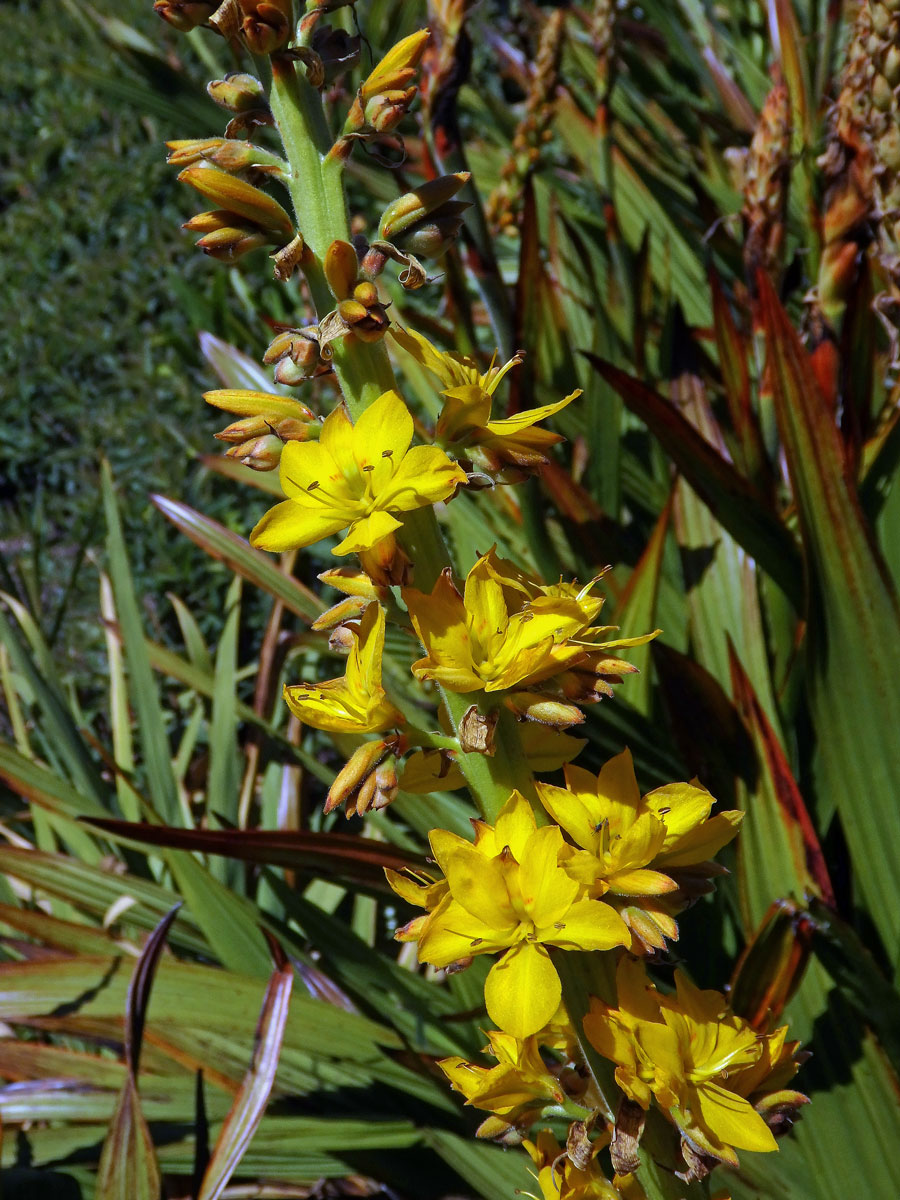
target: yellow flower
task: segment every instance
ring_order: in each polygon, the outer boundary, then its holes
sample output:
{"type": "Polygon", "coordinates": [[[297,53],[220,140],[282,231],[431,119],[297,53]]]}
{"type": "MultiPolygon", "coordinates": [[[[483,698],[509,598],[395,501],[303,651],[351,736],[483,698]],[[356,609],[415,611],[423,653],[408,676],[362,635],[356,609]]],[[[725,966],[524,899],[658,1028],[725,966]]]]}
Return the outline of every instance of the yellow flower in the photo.
{"type": "Polygon", "coordinates": [[[400,940],[417,940],[419,960],[441,968],[483,953],[503,952],[486,979],[485,1000],[489,1016],[502,1030],[518,1038],[527,1038],[547,1024],[556,1013],[561,999],[561,983],[546,947],[605,950],[627,943],[627,929],[616,911],[600,901],[582,898],[582,889],[557,864],[564,840],[556,826],[537,827],[532,806],[518,793],[513,793],[492,827],[480,822],[475,845],[448,831],[434,830],[430,837],[432,852],[446,879],[447,892],[423,919],[419,918],[399,934],[400,940]]]}
{"type": "Polygon", "coordinates": [[[466,474],[437,447],[411,447],[414,420],[397,392],[384,392],[353,425],[343,404],[337,407],[324,422],[318,442],[288,442],[281,456],[280,483],[288,498],[266,513],[251,533],[251,543],[265,550],[284,551],[306,546],[348,527],[348,534],[331,552],[336,555],[366,551],[391,538],[402,523],[392,513],[409,511],[448,498],[459,484],[466,482],[466,474]]]}
{"type": "Polygon", "coordinates": [[[584,656],[583,646],[567,641],[585,630],[584,614],[576,601],[561,597],[552,605],[536,609],[529,605],[510,613],[501,583],[494,577],[489,554],[476,561],[467,578],[462,597],[445,571],[429,596],[414,589],[405,589],[402,595],[427,655],[412,666],[413,673],[420,679],[433,679],[454,692],[498,691],[524,685],[533,685],[561,672],[584,656]]]}
{"type": "Polygon", "coordinates": [[[627,749],[604,765],[597,777],[577,766],[565,765],[566,789],[538,781],[536,786],[541,803],[577,846],[563,861],[564,868],[594,897],[607,896],[608,902],[614,902],[640,942],[655,948],[665,948],[665,939],[679,936],[672,914],[682,908],[689,895],[705,888],[707,878],[719,870],[709,859],[735,835],[743,814],[734,810],[710,817],[714,797],[698,783],[674,783],[654,790],[642,798],[636,781],[631,753],[627,749]]]}
{"type": "Polygon", "coordinates": [[[492,362],[487,372],[481,373],[475,360],[452,353],[442,353],[418,332],[393,328],[391,332],[396,341],[443,384],[444,404],[436,425],[436,438],[441,444],[480,449],[485,460],[483,466],[496,470],[505,464],[525,468],[534,468],[547,462],[546,449],[564,439],[559,435],[536,427],[537,423],[555,415],[581,394],[578,389],[556,403],[528,410],[503,419],[491,419],[492,398],[497,387],[506,374],[523,360],[518,354],[499,368],[492,362]]]}
{"type": "Polygon", "coordinates": [[[546,1106],[564,1103],[566,1098],[564,1091],[550,1073],[541,1055],[537,1037],[519,1039],[501,1031],[489,1031],[490,1053],[499,1061],[496,1066],[489,1068],[470,1063],[457,1055],[437,1062],[453,1088],[465,1096],[467,1104],[494,1114],[494,1118],[483,1123],[478,1132],[480,1137],[495,1137],[517,1123],[527,1127],[546,1106]]]}
{"type": "Polygon", "coordinates": [[[618,1008],[613,1010],[594,997],[584,1024],[586,1035],[599,1052],[616,1063],[616,1079],[626,1096],[646,1110],[653,1099],[680,1130],[694,1156],[698,1153],[737,1166],[736,1148],[767,1153],[778,1148],[771,1130],[744,1092],[759,1092],[770,1067],[780,1059],[784,1035],[759,1035],[750,1025],[730,1012],[720,993],[696,989],[680,972],[676,972],[677,996],[663,996],[648,982],[641,963],[624,957],[617,972],[618,1008]]]}
{"type": "Polygon", "coordinates": [[[284,696],[291,711],[302,721],[314,728],[336,732],[364,733],[381,731],[402,724],[404,719],[388,700],[381,682],[385,627],[385,613],[378,603],[372,603],[367,607],[357,630],[350,627],[353,640],[344,677],[319,684],[300,684],[284,687],[284,696]]]}
{"type": "MultiPolygon", "coordinates": [[[[602,1173],[593,1156],[584,1168],[577,1167],[568,1157],[549,1130],[541,1130],[534,1143],[527,1141],[523,1143],[537,1170],[537,1183],[540,1188],[542,1200],[622,1200],[620,1192],[602,1173]]],[[[598,1138],[594,1145],[598,1151],[608,1142],[608,1138],[598,1138]]]]}

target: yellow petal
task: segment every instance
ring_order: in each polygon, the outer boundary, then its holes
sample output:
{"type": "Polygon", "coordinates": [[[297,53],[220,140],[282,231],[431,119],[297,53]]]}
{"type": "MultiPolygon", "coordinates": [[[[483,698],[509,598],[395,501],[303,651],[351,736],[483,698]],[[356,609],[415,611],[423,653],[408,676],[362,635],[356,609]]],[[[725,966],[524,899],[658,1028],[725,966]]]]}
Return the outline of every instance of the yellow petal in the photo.
{"type": "Polygon", "coordinates": [[[488,859],[469,843],[461,843],[448,855],[444,869],[453,898],[478,921],[491,928],[495,935],[504,937],[506,946],[512,941],[520,923],[510,899],[502,863],[499,858],[488,859]]]}
{"type": "Polygon", "coordinates": [[[446,875],[447,866],[453,853],[459,849],[472,848],[472,843],[450,831],[437,828],[431,831],[429,835],[429,841],[433,856],[441,870],[446,875]]]}
{"type": "Polygon", "coordinates": [[[731,810],[716,815],[680,838],[668,849],[664,848],[657,860],[658,864],[667,868],[690,865],[710,859],[726,844],[735,837],[745,814],[738,810],[731,810]]]}
{"type": "Polygon", "coordinates": [[[347,473],[350,468],[355,468],[355,461],[353,457],[353,425],[346,407],[342,401],[324,421],[320,434],[319,445],[326,450],[332,461],[332,468],[347,473]]]}
{"type": "Polygon", "coordinates": [[[312,510],[291,500],[285,500],[264,514],[250,534],[250,543],[260,549],[275,552],[282,552],[310,545],[340,530],[346,523],[345,517],[325,511],[312,510]]]}
{"type": "Polygon", "coordinates": [[[377,511],[352,523],[345,538],[332,549],[332,555],[339,556],[369,550],[388,537],[401,527],[401,522],[387,512],[377,511]]]}
{"type": "Polygon", "coordinates": [[[514,435],[556,414],[582,394],[579,388],[557,403],[526,410],[504,419],[490,421],[486,427],[492,432],[504,436],[514,435]]]}
{"type": "Polygon", "coordinates": [[[289,708],[300,720],[314,728],[337,732],[364,732],[373,731],[365,713],[356,708],[349,693],[342,687],[329,688],[328,684],[317,687],[313,685],[300,684],[284,687],[284,698],[289,708]]]}
{"type": "Polygon", "coordinates": [[[491,398],[479,384],[467,384],[450,388],[443,393],[444,403],[435,428],[436,436],[448,442],[453,442],[463,439],[480,441],[490,417],[491,405],[491,398]]]}
{"type": "Polygon", "coordinates": [[[518,791],[514,791],[504,805],[497,817],[495,825],[495,844],[498,848],[498,853],[507,845],[518,862],[522,862],[526,845],[537,829],[534,813],[531,805],[518,791]]]}
{"type": "Polygon", "coordinates": [[[416,751],[405,760],[404,767],[399,782],[400,789],[406,792],[425,795],[432,793],[458,790],[466,786],[465,779],[459,767],[454,763],[450,763],[448,768],[446,757],[437,751],[416,751]]]}
{"type": "Polygon", "coordinates": [[[695,1094],[702,1122],[720,1141],[735,1148],[758,1152],[769,1152],[777,1150],[777,1144],[773,1134],[760,1115],[755,1111],[747,1100],[713,1083],[706,1082],[697,1087],[695,1094]]]}
{"type": "Polygon", "coordinates": [[[542,946],[527,942],[521,942],[507,953],[492,967],[485,984],[485,1002],[489,1016],[500,1028],[518,1038],[525,1038],[537,1032],[553,1017],[562,997],[559,977],[546,949],[542,946]]]}
{"type": "Polygon", "coordinates": [[[420,961],[429,963],[437,967],[445,967],[474,955],[494,952],[505,947],[507,943],[497,940],[496,931],[478,921],[452,898],[448,895],[426,919],[418,940],[418,953],[420,961]]]}
{"type": "Polygon", "coordinates": [[[502,587],[488,567],[485,558],[480,558],[467,575],[464,597],[473,649],[473,656],[476,661],[490,662],[494,658],[506,633],[509,619],[502,587]]]}
{"type": "Polygon", "coordinates": [[[554,728],[533,723],[524,739],[524,751],[532,772],[547,772],[554,771],[578,755],[587,743],[586,739],[577,738],[554,728]]]}
{"type": "Polygon", "coordinates": [[[597,900],[583,899],[572,904],[557,924],[539,931],[539,935],[543,940],[566,949],[607,950],[620,945],[627,945],[632,941],[627,927],[619,914],[609,905],[597,900]]]}
{"type": "Polygon", "coordinates": [[[626,748],[623,752],[604,764],[598,776],[596,790],[600,795],[620,805],[626,805],[637,810],[641,804],[641,794],[635,776],[632,756],[630,750],[626,748]]]}
{"type": "MultiPolygon", "coordinates": [[[[324,487],[330,495],[334,493],[334,476],[337,472],[334,460],[322,443],[313,441],[307,442],[289,441],[282,451],[279,475],[282,488],[288,497],[308,499],[312,505],[314,493],[324,487]]],[[[343,485],[342,476],[338,482],[343,485]]]]}
{"type": "Polygon", "coordinates": [[[407,511],[446,499],[461,485],[467,482],[467,474],[439,448],[431,446],[418,446],[409,450],[393,471],[392,475],[379,487],[378,483],[373,484],[379,505],[396,510],[407,511]]]}
{"type": "Polygon", "coordinates": [[[472,374],[477,376],[477,368],[472,364],[468,371],[456,358],[441,352],[424,336],[413,329],[407,330],[392,325],[390,333],[401,347],[448,387],[467,382],[472,374]]]}
{"type": "Polygon", "coordinates": [[[484,689],[484,684],[480,677],[469,669],[463,666],[443,665],[436,665],[431,658],[422,658],[413,663],[411,669],[413,674],[420,679],[432,680],[451,691],[463,694],[484,689]]]}
{"type": "Polygon", "coordinates": [[[543,929],[550,928],[556,933],[555,925],[564,923],[580,889],[578,884],[558,865],[559,852],[563,845],[562,834],[557,826],[545,826],[533,834],[525,848],[519,872],[519,883],[524,904],[541,937],[543,929]]]}
{"type": "Polygon", "coordinates": [[[438,678],[435,668],[444,668],[454,676],[458,676],[460,686],[455,686],[451,678],[440,677],[452,690],[469,691],[483,686],[474,671],[469,634],[466,624],[463,601],[453,584],[448,572],[443,572],[429,595],[413,589],[404,589],[402,595],[417,633],[427,653],[428,657],[413,664],[413,672],[420,678],[438,678]]]}
{"type": "MultiPolygon", "coordinates": [[[[543,806],[550,815],[569,835],[577,844],[585,849],[593,847],[595,840],[594,831],[597,820],[586,806],[580,794],[574,790],[564,789],[538,781],[536,789],[543,806]]],[[[594,777],[588,776],[592,783],[594,777]]]]}
{"type": "Polygon", "coordinates": [[[397,469],[410,447],[414,430],[413,421],[407,406],[396,391],[392,390],[382,394],[363,412],[354,426],[353,449],[355,459],[361,471],[372,472],[372,486],[374,492],[379,493],[386,482],[397,469]]]}
{"type": "Polygon", "coordinates": [[[354,639],[345,670],[345,679],[347,688],[361,697],[369,695],[381,687],[382,667],[386,617],[381,605],[376,602],[367,606],[357,629],[354,633],[354,639]]]}

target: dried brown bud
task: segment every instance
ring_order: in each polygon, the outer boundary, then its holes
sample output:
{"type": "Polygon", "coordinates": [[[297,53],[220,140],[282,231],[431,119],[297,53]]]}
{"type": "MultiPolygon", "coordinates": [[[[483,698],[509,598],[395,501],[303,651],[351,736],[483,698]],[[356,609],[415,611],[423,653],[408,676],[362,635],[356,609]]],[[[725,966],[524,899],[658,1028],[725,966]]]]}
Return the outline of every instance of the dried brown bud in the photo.
{"type": "Polygon", "coordinates": [[[460,748],[463,753],[478,753],[491,757],[495,754],[494,735],[499,715],[497,711],[487,714],[481,714],[476,705],[472,705],[465,713],[459,724],[458,733],[460,748]]]}
{"type": "Polygon", "coordinates": [[[252,53],[260,55],[269,55],[280,49],[288,42],[292,32],[293,12],[292,0],[238,0],[241,13],[241,35],[252,53]]]}
{"type": "Polygon", "coordinates": [[[153,11],[180,32],[188,32],[207,22],[218,6],[218,0],[156,0],[153,11]]]}

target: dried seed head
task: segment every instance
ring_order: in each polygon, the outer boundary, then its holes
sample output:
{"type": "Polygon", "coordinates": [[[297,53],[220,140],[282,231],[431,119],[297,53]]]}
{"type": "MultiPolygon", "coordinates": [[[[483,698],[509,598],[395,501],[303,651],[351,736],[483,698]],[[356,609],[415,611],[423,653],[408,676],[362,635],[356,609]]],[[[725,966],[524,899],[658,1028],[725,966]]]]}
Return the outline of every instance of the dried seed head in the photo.
{"type": "Polygon", "coordinates": [[[780,265],[785,232],[785,218],[791,166],[791,118],[790,95],[784,83],[778,82],[770,91],[763,106],[745,165],[743,218],[746,232],[744,250],[745,272],[752,288],[758,269],[774,274],[780,265]]]}
{"type": "Polygon", "coordinates": [[[564,40],[566,12],[562,8],[551,11],[542,29],[533,73],[525,104],[525,114],[514,133],[511,156],[503,166],[500,184],[488,200],[488,216],[491,223],[502,228],[514,228],[521,205],[524,181],[539,165],[541,152],[552,133],[551,128],[556,106],[560,64],[564,40]]]}

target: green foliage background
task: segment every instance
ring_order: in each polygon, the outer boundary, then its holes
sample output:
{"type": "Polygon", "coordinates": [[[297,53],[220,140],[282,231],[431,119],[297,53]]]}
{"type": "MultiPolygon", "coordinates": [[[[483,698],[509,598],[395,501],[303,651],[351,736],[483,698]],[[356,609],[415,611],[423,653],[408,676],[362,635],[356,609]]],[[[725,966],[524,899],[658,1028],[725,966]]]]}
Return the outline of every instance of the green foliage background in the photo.
{"type": "MultiPolygon", "coordinates": [[[[18,1034],[0,1039],[3,1077],[35,1082],[31,1091],[2,1093],[7,1194],[30,1195],[32,1162],[91,1191],[101,1143],[128,1071],[120,1047],[126,976],[140,944],[179,899],[185,902],[159,973],[139,1085],[165,1171],[187,1176],[193,1167],[194,1059],[219,1067],[209,1106],[214,1126],[243,1079],[271,956],[259,928],[275,933],[330,1004],[303,995],[291,1011],[272,1105],[241,1171],[304,1185],[361,1170],[417,1199],[464,1190],[494,1200],[529,1185],[521,1157],[471,1140],[474,1124],[433,1076],[432,1058],[480,1049],[479,967],[438,985],[398,963],[391,933],[401,913],[382,895],[380,870],[311,837],[337,827],[319,814],[323,792],[350,748],[308,730],[296,745],[277,697],[280,680],[331,676],[336,657],[305,629],[319,605],[306,589],[328,548],[302,555],[293,578],[227,537],[246,532],[265,499],[208,473],[198,460],[221,421],[199,401],[212,376],[196,338],[205,329],[258,358],[266,339],[261,314],[280,321],[291,312],[291,292],[273,286],[264,255],[228,270],[195,254],[177,226],[196,207],[164,165],[163,140],[220,132],[223,117],[202,94],[222,46],[163,30],[146,3],[17,2],[0,5],[0,44],[17,47],[2,80],[5,138],[0,179],[2,234],[2,587],[25,605],[0,611],[2,817],[13,834],[0,846],[1,1016],[18,1034]],[[146,847],[87,830],[80,817],[162,818],[191,849],[223,848],[246,861],[146,847]],[[251,709],[251,683],[273,598],[284,605],[287,658],[272,669],[270,694],[251,709]],[[228,553],[244,582],[174,532],[147,499],[152,489],[176,498],[168,512],[214,555],[228,553]],[[97,618],[98,566],[110,571],[118,640],[97,618]],[[246,764],[254,825],[288,840],[228,839],[228,827],[247,815],[246,764]],[[92,1091],[41,1089],[66,1067],[92,1091]]],[[[586,578],[606,560],[612,619],[666,633],[616,699],[589,714],[587,766],[630,744],[645,787],[696,772],[725,803],[749,812],[729,877],[684,920],[680,948],[700,983],[723,986],[741,949],[762,928],[744,985],[799,983],[808,951],[816,950],[786,1015],[816,1055],[799,1080],[815,1102],[778,1156],[747,1157],[728,1185],[738,1200],[846,1200],[863,1177],[871,1195],[898,1195],[898,932],[897,702],[900,425],[874,428],[886,400],[886,344],[861,289],[850,309],[869,333],[844,347],[861,387],[852,397],[871,438],[858,473],[846,472],[803,351],[774,301],[763,329],[750,327],[741,250],[741,201],[726,155],[747,145],[771,80],[767,6],[648,0],[639,8],[653,35],[620,44],[626,68],[614,94],[615,166],[588,155],[596,84],[591,46],[573,36],[564,63],[570,96],[556,115],[554,142],[534,178],[533,258],[514,237],[494,239],[508,280],[522,272],[515,334],[527,337],[526,400],[540,404],[577,385],[586,393],[557,423],[569,439],[556,464],[572,468],[573,448],[589,447],[573,502],[556,479],[523,491],[523,526],[498,507],[453,501],[447,529],[461,567],[490,539],[524,565],[586,578]],[[758,477],[733,413],[738,368],[727,357],[729,312],[753,412],[765,423],[770,461],[758,477]],[[750,116],[727,105],[712,63],[739,79],[750,116]],[[835,909],[803,908],[822,883],[820,848],[833,878],[835,909]],[[622,240],[609,237],[597,198],[614,183],[622,240]],[[761,386],[762,341],[777,365],[777,386],[761,386]],[[617,363],[627,375],[598,374],[581,350],[617,363]],[[704,275],[712,262],[724,283],[717,303],[704,275]],[[771,902],[791,901],[766,925],[771,902]]],[[[827,33],[832,5],[796,0],[796,36],[784,27],[796,115],[818,131],[808,144],[796,133],[782,292],[796,326],[802,322],[823,187],[815,174],[828,104],[827,33]]],[[[496,184],[525,95],[514,54],[492,74],[494,17],[511,44],[533,53],[537,20],[552,6],[479,6],[476,79],[461,101],[472,166],[484,194],[496,184]]],[[[471,807],[460,796],[403,797],[369,823],[384,854],[421,855],[429,827],[466,829],[471,807]]],[[[434,321],[434,296],[394,296],[399,315],[431,323],[446,345],[494,347],[471,287],[448,322],[434,321]]],[[[424,6],[377,0],[359,8],[383,44],[416,26],[424,6]]],[[[370,216],[398,190],[391,175],[356,159],[353,193],[370,216]]],[[[431,384],[405,362],[404,393],[423,414],[436,403],[431,384]]],[[[410,646],[396,633],[387,644],[395,682],[405,678],[410,646]]]]}

